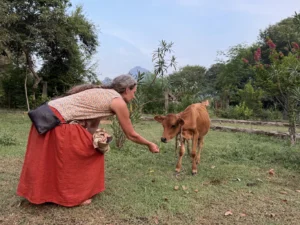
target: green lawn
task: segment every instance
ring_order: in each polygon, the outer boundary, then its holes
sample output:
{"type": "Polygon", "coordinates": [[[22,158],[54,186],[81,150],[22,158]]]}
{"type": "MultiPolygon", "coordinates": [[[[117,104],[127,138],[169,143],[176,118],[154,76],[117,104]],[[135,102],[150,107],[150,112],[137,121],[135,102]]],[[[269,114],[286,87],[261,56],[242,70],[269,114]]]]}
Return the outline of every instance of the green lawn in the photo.
{"type": "MultiPolygon", "coordinates": [[[[187,155],[183,161],[183,170],[177,177],[174,172],[177,157],[174,150],[174,142],[166,144],[159,143],[162,128],[160,124],[153,121],[140,122],[136,127],[139,132],[149,139],[158,143],[162,151],[158,154],[151,154],[145,147],[129,142],[121,150],[113,148],[106,154],[106,190],[94,198],[91,205],[82,207],[66,208],[52,204],[32,205],[15,194],[24,155],[30,122],[26,114],[0,111],[0,118],[0,214],[0,224],[62,224],[181,224],[287,224],[299,224],[300,218],[300,188],[300,144],[290,148],[288,141],[269,137],[239,133],[229,133],[211,130],[207,136],[197,175],[191,176],[191,160],[187,155]],[[271,168],[275,170],[274,176],[270,176],[268,172],[271,168]],[[225,216],[225,212],[230,210],[232,215],[225,216]]],[[[104,126],[110,131],[109,125],[104,126]]]]}

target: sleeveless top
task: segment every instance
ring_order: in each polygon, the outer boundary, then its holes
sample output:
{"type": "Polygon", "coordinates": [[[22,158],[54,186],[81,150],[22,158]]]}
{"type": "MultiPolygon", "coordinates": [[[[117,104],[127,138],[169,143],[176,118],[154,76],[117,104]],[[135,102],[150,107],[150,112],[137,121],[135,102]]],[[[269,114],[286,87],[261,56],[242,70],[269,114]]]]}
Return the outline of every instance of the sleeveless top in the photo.
{"type": "Polygon", "coordinates": [[[114,113],[110,108],[111,103],[114,98],[121,97],[119,93],[112,89],[93,88],[71,95],[49,101],[48,105],[55,108],[62,116],[66,121],[78,120],[82,120],[106,117],[114,115],[114,113]]]}

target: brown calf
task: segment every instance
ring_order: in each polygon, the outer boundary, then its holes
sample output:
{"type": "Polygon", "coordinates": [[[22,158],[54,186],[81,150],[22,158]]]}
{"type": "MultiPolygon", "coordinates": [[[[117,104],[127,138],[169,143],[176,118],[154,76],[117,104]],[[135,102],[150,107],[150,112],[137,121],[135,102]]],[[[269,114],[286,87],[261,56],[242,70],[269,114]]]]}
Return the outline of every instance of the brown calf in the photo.
{"type": "Polygon", "coordinates": [[[204,137],[209,130],[210,126],[210,120],[209,115],[206,108],[209,104],[207,100],[205,102],[193,104],[187,107],[184,111],[177,114],[169,114],[165,116],[155,116],[154,119],[162,124],[164,130],[161,139],[162,142],[166,143],[173,138],[179,134],[180,140],[180,148],[179,157],[176,168],[176,172],[180,172],[182,162],[182,158],[185,152],[185,142],[192,139],[192,150],[191,154],[192,160],[192,173],[193,175],[197,173],[197,165],[200,161],[200,155],[203,147],[204,141],[204,137]]]}

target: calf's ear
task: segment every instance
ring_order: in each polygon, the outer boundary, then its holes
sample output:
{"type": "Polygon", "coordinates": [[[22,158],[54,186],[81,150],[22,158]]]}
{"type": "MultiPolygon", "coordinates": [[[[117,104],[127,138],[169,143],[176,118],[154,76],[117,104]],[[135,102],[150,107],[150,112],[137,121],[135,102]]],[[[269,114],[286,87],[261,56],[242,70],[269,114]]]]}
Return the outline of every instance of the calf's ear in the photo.
{"type": "Polygon", "coordinates": [[[154,118],[157,122],[162,123],[165,118],[165,116],[155,116],[154,118]]]}
{"type": "Polygon", "coordinates": [[[178,124],[182,126],[184,125],[184,120],[181,118],[178,119],[178,124]]]}

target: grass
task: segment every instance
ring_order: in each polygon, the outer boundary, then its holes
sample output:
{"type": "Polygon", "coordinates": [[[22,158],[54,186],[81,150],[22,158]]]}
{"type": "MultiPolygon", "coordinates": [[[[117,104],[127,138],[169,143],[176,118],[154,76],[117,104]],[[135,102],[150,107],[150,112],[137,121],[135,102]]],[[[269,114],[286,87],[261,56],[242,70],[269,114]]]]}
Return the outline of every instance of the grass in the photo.
{"type": "MultiPolygon", "coordinates": [[[[65,208],[53,204],[33,205],[15,194],[22,165],[30,122],[26,114],[16,113],[0,112],[0,140],[4,140],[0,145],[0,224],[91,224],[220,224],[299,224],[300,216],[300,193],[295,190],[300,190],[300,144],[290,147],[288,141],[269,137],[239,133],[229,133],[211,130],[207,135],[197,175],[192,177],[190,158],[186,155],[183,161],[183,170],[177,177],[174,172],[177,158],[174,151],[174,143],[163,144],[158,142],[162,131],[161,125],[153,121],[141,122],[136,127],[137,131],[149,139],[159,144],[161,152],[157,154],[151,154],[147,148],[127,141],[122,150],[115,149],[112,143],[112,150],[106,154],[106,191],[94,197],[91,205],[83,207],[65,208]],[[272,168],[275,172],[274,176],[270,176],[268,172],[272,168]],[[224,216],[229,209],[233,215],[224,216]]],[[[103,125],[109,130],[109,125],[103,125]]]]}

